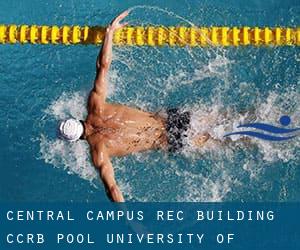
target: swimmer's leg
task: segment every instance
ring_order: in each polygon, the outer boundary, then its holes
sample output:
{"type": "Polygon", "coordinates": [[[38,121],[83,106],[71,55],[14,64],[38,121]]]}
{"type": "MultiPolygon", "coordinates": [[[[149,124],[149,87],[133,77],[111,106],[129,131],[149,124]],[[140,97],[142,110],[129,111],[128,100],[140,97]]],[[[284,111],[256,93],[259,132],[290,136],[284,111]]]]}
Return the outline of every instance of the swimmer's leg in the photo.
{"type": "MultiPolygon", "coordinates": [[[[192,141],[195,147],[203,147],[206,143],[210,142],[221,146],[239,145],[241,143],[244,145],[248,146],[253,145],[253,141],[248,137],[242,137],[238,140],[237,141],[233,141],[229,138],[223,139],[214,138],[208,131],[206,132],[204,131],[200,134],[195,135],[192,139],[192,141]]],[[[228,118],[228,113],[226,112],[222,112],[221,114],[217,113],[213,114],[212,113],[208,116],[201,117],[197,118],[198,117],[195,118],[197,122],[199,127],[206,127],[208,123],[212,128],[213,126],[221,122],[219,121],[218,120],[220,115],[222,116],[225,121],[231,118],[228,118]]],[[[255,109],[251,108],[253,109],[244,110],[240,112],[241,115],[246,116],[246,117],[249,122],[254,121],[257,119],[256,113],[255,109]]]]}
{"type": "MultiPolygon", "coordinates": [[[[196,134],[193,135],[191,139],[193,146],[198,147],[202,147],[209,141],[216,141],[216,139],[211,136],[209,132],[204,130],[200,133],[196,134]]],[[[195,117],[193,118],[197,120],[196,121],[197,127],[207,127],[208,124],[216,124],[217,118],[215,115],[211,115],[209,116],[204,116],[199,118],[195,117]]]]}
{"type": "Polygon", "coordinates": [[[194,145],[194,146],[199,147],[205,146],[204,145],[211,137],[209,133],[205,133],[203,134],[198,135],[192,140],[194,145]]]}
{"type": "Polygon", "coordinates": [[[208,133],[203,133],[205,134],[197,135],[192,141],[195,147],[200,148],[204,146],[205,146],[206,143],[210,142],[214,144],[214,145],[225,146],[238,147],[245,146],[249,148],[253,146],[254,144],[252,140],[251,142],[251,139],[247,137],[243,137],[236,141],[232,141],[232,140],[228,138],[229,139],[222,140],[214,138],[208,133]]]}

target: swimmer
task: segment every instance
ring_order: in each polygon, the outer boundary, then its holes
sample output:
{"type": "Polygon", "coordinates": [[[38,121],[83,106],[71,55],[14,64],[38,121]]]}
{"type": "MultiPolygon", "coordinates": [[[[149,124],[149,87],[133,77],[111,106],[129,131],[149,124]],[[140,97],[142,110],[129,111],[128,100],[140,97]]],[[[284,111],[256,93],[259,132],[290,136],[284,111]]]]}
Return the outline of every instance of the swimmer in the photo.
{"type": "MultiPolygon", "coordinates": [[[[59,132],[59,137],[67,141],[74,142],[80,139],[87,141],[90,146],[90,150],[94,166],[98,170],[108,196],[113,202],[123,202],[124,198],[116,182],[114,175],[114,171],[110,158],[124,156],[132,153],[150,150],[167,150],[171,152],[176,152],[182,150],[184,135],[189,128],[191,116],[189,112],[182,112],[178,109],[168,109],[166,118],[156,114],[114,103],[110,103],[106,101],[107,93],[107,78],[112,60],[112,52],[113,36],[115,31],[126,26],[129,23],[120,23],[130,12],[125,11],[113,20],[106,30],[104,42],[96,61],[96,75],[93,88],[89,94],[88,103],[88,115],[84,121],[71,118],[60,122],[58,130],[59,132]]],[[[205,133],[195,136],[194,141],[195,146],[202,147],[210,138],[209,133],[205,133]]]]}

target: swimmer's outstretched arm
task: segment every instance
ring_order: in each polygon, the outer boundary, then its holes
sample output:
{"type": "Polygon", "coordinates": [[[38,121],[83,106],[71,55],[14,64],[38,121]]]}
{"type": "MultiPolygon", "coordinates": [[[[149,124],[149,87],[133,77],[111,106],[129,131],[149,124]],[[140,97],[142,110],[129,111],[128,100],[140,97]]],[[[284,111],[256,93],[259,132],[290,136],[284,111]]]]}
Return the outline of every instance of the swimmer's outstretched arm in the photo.
{"type": "Polygon", "coordinates": [[[130,13],[127,11],[125,11],[115,18],[107,28],[106,30],[104,42],[96,61],[96,76],[94,84],[94,91],[103,98],[103,101],[105,101],[107,93],[107,75],[111,64],[112,58],[112,50],[113,38],[114,32],[118,29],[122,28],[128,24],[129,23],[119,23],[130,13]]]}
{"type": "Polygon", "coordinates": [[[114,170],[112,165],[108,154],[106,148],[104,144],[100,144],[102,145],[98,145],[93,151],[92,154],[92,158],[95,166],[99,171],[100,177],[105,187],[106,191],[107,194],[110,200],[116,202],[124,202],[124,199],[122,194],[116,182],[114,175],[114,170]]]}

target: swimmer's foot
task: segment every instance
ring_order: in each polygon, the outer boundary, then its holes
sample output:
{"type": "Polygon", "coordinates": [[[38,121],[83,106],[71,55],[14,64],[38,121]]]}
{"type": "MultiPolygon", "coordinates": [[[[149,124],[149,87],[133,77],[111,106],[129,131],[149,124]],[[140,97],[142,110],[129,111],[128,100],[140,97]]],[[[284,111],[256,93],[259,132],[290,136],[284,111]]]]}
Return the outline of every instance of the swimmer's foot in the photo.
{"type": "Polygon", "coordinates": [[[212,137],[207,133],[200,135],[196,137],[193,141],[194,145],[197,147],[201,147],[212,137]]]}

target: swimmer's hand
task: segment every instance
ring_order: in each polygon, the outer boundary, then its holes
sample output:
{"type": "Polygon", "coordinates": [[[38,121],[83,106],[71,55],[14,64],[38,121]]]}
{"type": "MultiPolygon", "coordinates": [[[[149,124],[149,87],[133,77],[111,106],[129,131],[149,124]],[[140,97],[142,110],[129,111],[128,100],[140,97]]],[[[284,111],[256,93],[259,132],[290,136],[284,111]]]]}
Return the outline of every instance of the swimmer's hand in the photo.
{"type": "Polygon", "coordinates": [[[128,17],[129,11],[127,10],[125,11],[115,18],[107,28],[107,32],[114,32],[118,29],[125,27],[127,24],[128,26],[128,22],[122,23],[120,23],[127,15],[128,17]]]}
{"type": "Polygon", "coordinates": [[[125,11],[114,19],[108,27],[107,27],[105,36],[102,47],[97,58],[96,63],[96,77],[94,83],[94,87],[92,91],[96,93],[98,97],[98,104],[101,106],[105,102],[107,94],[107,78],[109,70],[112,60],[112,48],[113,42],[114,32],[118,29],[125,27],[128,23],[120,23],[129,13],[129,11],[125,11]]]}

